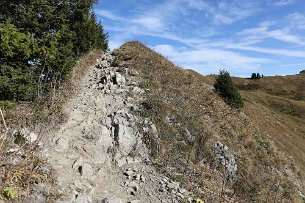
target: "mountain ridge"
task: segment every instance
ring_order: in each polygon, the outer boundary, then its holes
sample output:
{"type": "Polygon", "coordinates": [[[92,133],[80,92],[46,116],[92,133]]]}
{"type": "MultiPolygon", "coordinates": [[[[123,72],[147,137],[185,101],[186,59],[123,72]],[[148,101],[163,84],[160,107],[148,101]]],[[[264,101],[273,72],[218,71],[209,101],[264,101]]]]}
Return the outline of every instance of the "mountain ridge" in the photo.
{"type": "MultiPolygon", "coordinates": [[[[202,134],[208,136],[203,136],[202,148],[201,157],[208,157],[214,153],[210,151],[213,147],[214,142],[218,139],[225,143],[240,159],[247,158],[239,163],[243,168],[238,171],[243,173],[242,177],[249,175],[248,180],[253,180],[252,184],[243,179],[236,182],[240,184],[235,189],[242,189],[240,194],[247,194],[249,199],[244,201],[263,201],[262,199],[270,198],[270,193],[265,191],[266,187],[271,187],[270,179],[276,179],[280,177],[285,177],[285,163],[282,159],[286,159],[282,152],[278,151],[268,133],[256,123],[252,123],[250,118],[241,112],[235,111],[226,105],[213,90],[211,80],[212,79],[201,76],[197,73],[180,68],[169,62],[162,56],[138,42],[132,42],[124,45],[118,50],[113,53],[118,58],[117,63],[120,66],[132,67],[139,71],[144,81],[142,86],[150,90],[147,96],[148,100],[147,103],[152,106],[145,114],[157,123],[156,125],[160,131],[164,133],[163,148],[168,153],[162,158],[166,165],[175,165],[165,158],[167,157],[173,158],[172,155],[183,157],[188,150],[183,151],[183,146],[175,146],[175,140],[183,140],[183,130],[179,127],[169,130],[162,124],[162,120],[154,115],[165,117],[169,114],[178,120],[186,126],[190,125],[187,130],[194,128],[192,134],[202,134]],[[250,175],[255,173],[253,166],[258,170],[262,179],[253,177],[250,175]],[[273,172],[268,169],[268,165],[275,165],[277,169],[273,172]],[[175,139],[170,139],[169,134],[175,134],[175,139]],[[264,184],[268,178],[270,186],[264,184]],[[180,151],[174,150],[175,147],[180,147],[180,151]]],[[[217,161],[211,162],[217,165],[217,161]]],[[[285,192],[279,192],[286,196],[285,192]]],[[[199,150],[197,148],[197,152],[191,152],[196,154],[199,150]]],[[[176,170],[180,167],[176,165],[176,170]]]]}

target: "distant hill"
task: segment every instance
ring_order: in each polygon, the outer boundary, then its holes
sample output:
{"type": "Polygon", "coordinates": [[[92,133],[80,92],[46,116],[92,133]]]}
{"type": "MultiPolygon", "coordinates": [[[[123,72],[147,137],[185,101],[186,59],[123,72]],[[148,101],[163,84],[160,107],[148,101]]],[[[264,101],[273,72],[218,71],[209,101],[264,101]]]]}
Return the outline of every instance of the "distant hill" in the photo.
{"type": "Polygon", "coordinates": [[[244,112],[255,122],[262,128],[267,131],[269,135],[275,142],[279,148],[291,156],[291,160],[295,160],[296,167],[300,168],[300,172],[304,183],[305,161],[305,81],[305,74],[301,72],[300,74],[289,76],[279,76],[265,77],[259,80],[251,80],[239,78],[234,78],[235,82],[243,89],[242,93],[246,102],[245,108],[244,112]],[[251,89],[244,88],[254,86],[256,87],[251,89]]]}

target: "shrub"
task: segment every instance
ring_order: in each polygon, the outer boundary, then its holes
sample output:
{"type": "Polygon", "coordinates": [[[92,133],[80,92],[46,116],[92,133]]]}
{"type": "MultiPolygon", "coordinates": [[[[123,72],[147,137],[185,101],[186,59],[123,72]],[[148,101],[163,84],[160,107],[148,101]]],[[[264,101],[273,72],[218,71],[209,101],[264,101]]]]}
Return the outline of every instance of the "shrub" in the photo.
{"type": "Polygon", "coordinates": [[[232,107],[237,108],[239,108],[243,106],[243,100],[239,92],[239,91],[233,82],[228,72],[224,70],[221,70],[214,84],[215,91],[223,98],[226,103],[232,107]]]}

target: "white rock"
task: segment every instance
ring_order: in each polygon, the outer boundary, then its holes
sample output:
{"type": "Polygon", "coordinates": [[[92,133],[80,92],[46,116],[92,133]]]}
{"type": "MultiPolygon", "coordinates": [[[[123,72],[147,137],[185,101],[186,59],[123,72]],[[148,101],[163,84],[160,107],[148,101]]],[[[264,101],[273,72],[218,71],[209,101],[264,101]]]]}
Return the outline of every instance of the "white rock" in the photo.
{"type": "Polygon", "coordinates": [[[77,199],[76,197],[75,203],[92,203],[92,200],[88,195],[84,194],[78,194],[77,199]]]}
{"type": "Polygon", "coordinates": [[[126,170],[124,174],[124,175],[129,176],[131,176],[133,173],[132,168],[131,170],[130,168],[126,170]]]}
{"type": "Polygon", "coordinates": [[[27,138],[28,142],[31,143],[35,142],[38,138],[38,135],[32,132],[32,134],[31,132],[27,138]]]}
{"type": "Polygon", "coordinates": [[[144,176],[142,175],[141,175],[140,179],[144,184],[146,180],[144,176]]]}
{"type": "Polygon", "coordinates": [[[72,167],[74,170],[80,173],[81,173],[82,176],[82,167],[84,163],[82,158],[78,158],[73,164],[72,167]]]}
{"type": "Polygon", "coordinates": [[[139,187],[137,183],[133,181],[127,184],[129,185],[126,186],[131,187],[136,193],[139,189],[139,187]]]}
{"type": "Polygon", "coordinates": [[[182,194],[186,193],[188,191],[183,188],[179,188],[179,192],[182,194]]]}
{"type": "Polygon", "coordinates": [[[127,203],[140,203],[142,201],[138,200],[132,200],[127,203]]]}
{"type": "Polygon", "coordinates": [[[184,198],[184,195],[180,193],[175,194],[182,199],[184,198]]]}
{"type": "Polygon", "coordinates": [[[173,182],[174,183],[169,183],[167,184],[167,188],[172,189],[178,189],[179,187],[179,183],[173,182]]]}
{"type": "Polygon", "coordinates": [[[150,127],[153,134],[156,135],[158,134],[158,132],[156,127],[153,123],[150,127]]]}
{"type": "Polygon", "coordinates": [[[68,147],[69,149],[69,144],[67,140],[61,137],[62,138],[57,139],[55,142],[56,146],[55,144],[55,150],[59,152],[63,152],[67,151],[68,147]]]}
{"type": "Polygon", "coordinates": [[[36,141],[38,139],[38,135],[34,133],[29,131],[27,128],[24,128],[20,131],[20,135],[24,137],[28,143],[32,143],[36,141]]]}
{"type": "Polygon", "coordinates": [[[124,166],[127,162],[126,158],[124,157],[120,157],[120,156],[117,152],[114,159],[115,164],[119,167],[120,167],[124,166]]]}
{"type": "Polygon", "coordinates": [[[82,176],[86,178],[90,178],[90,179],[94,178],[93,175],[94,175],[94,171],[91,165],[87,163],[84,163],[83,167],[82,165],[83,174],[82,176]]]}
{"type": "Polygon", "coordinates": [[[120,84],[120,86],[125,84],[126,82],[125,76],[124,78],[120,73],[116,72],[115,75],[116,81],[119,86],[120,84]]]}
{"type": "Polygon", "coordinates": [[[133,178],[135,178],[133,179],[139,181],[141,177],[140,174],[136,174],[133,178]]]}
{"type": "Polygon", "coordinates": [[[113,146],[113,141],[114,141],[112,137],[111,136],[111,131],[105,126],[101,126],[100,133],[100,137],[97,143],[98,143],[98,146],[101,147],[104,152],[108,152],[107,151],[111,146],[113,146]]]}
{"type": "Polygon", "coordinates": [[[142,94],[144,91],[140,88],[136,86],[131,88],[132,93],[137,94],[142,94]]]}
{"type": "Polygon", "coordinates": [[[224,145],[218,141],[214,144],[214,152],[216,156],[216,157],[220,162],[220,163],[226,167],[229,173],[230,178],[232,178],[235,174],[237,170],[237,166],[234,154],[231,152],[229,148],[225,145],[224,145]]]}

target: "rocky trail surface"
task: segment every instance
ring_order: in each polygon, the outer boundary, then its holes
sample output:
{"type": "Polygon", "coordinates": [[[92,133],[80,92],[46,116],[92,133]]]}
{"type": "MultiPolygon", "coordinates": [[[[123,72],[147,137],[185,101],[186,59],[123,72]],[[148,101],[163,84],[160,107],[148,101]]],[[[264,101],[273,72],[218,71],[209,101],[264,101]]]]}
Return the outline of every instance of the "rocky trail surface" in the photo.
{"type": "Polygon", "coordinates": [[[107,53],[97,60],[97,65],[91,68],[83,80],[83,86],[81,91],[65,104],[65,110],[68,116],[67,122],[45,143],[47,157],[55,171],[57,179],[59,196],[55,202],[60,203],[105,203],[176,202],[189,199],[189,193],[176,182],[159,173],[153,165],[149,158],[149,152],[142,140],[143,135],[138,130],[138,124],[142,122],[143,129],[158,134],[153,124],[145,119],[136,117],[134,113],[140,108],[139,104],[143,98],[144,91],[138,87],[137,72],[126,68],[124,70],[111,66],[114,56],[107,53]]]}

